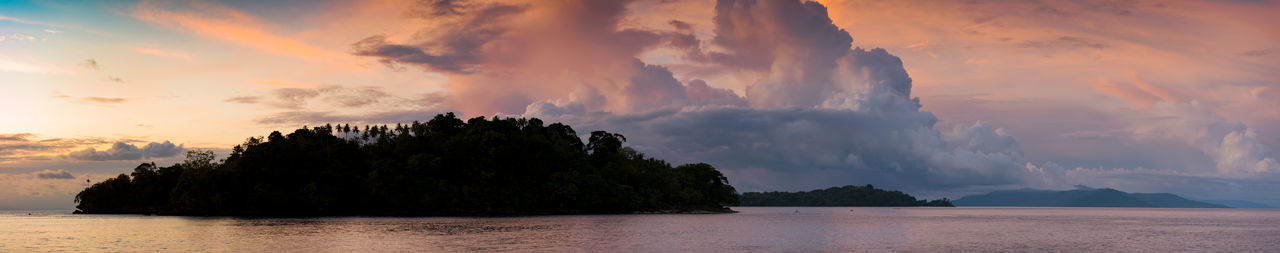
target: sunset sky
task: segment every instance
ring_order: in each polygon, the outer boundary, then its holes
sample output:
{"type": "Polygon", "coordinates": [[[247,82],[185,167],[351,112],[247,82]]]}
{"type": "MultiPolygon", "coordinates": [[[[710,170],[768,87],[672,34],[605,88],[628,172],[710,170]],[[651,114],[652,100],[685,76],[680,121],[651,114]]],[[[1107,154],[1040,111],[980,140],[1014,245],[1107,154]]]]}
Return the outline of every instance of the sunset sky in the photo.
{"type": "Polygon", "coordinates": [[[582,133],[600,129],[624,134],[636,150],[673,163],[708,162],[724,172],[739,191],[794,190],[869,184],[935,199],[1013,188],[1070,189],[1077,185],[1137,192],[1168,192],[1203,200],[1247,200],[1280,207],[1280,3],[1268,0],[1132,1],[1128,0],[1029,1],[797,1],[789,0],[475,1],[453,0],[375,1],[143,1],[33,2],[0,0],[0,208],[71,208],[73,195],[91,182],[131,171],[138,163],[154,161],[165,166],[181,160],[184,150],[213,150],[221,155],[249,137],[327,123],[372,124],[423,121],[438,113],[455,112],[465,117],[532,117],[567,123],[582,133]]]}

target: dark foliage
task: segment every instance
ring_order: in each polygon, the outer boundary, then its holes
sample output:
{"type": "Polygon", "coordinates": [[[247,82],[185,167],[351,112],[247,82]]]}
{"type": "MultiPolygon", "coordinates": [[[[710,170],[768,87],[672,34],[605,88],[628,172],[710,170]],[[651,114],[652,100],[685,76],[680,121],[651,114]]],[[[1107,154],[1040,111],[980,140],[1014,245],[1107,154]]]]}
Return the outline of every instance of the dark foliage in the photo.
{"type": "Polygon", "coordinates": [[[635,212],[640,211],[728,211],[722,206],[738,204],[738,195],[725,176],[708,164],[690,164],[673,167],[665,161],[649,158],[623,145],[623,135],[600,131],[592,132],[586,145],[571,127],[558,123],[546,125],[539,119],[510,118],[487,120],[481,116],[464,122],[451,113],[436,116],[428,122],[404,125],[353,127],[346,125],[303,128],[286,135],[275,131],[265,138],[250,138],[219,163],[210,152],[189,152],[187,161],[164,168],[148,162],[139,166],[131,173],[97,183],[76,195],[77,207],[83,213],[143,213],[201,215],[289,216],[346,215],[484,215],[635,212]]]}
{"type": "Polygon", "coordinates": [[[914,197],[899,191],[887,191],[875,188],[871,185],[861,186],[834,187],[806,192],[747,192],[741,195],[741,205],[746,206],[953,206],[947,198],[928,201],[922,199],[918,200],[914,197]]]}

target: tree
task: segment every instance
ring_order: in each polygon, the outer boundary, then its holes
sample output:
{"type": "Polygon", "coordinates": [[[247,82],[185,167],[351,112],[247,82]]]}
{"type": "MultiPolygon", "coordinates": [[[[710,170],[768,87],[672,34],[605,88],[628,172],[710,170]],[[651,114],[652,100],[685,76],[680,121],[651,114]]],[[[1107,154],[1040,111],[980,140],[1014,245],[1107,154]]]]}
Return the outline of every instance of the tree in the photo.
{"type": "Polygon", "coordinates": [[[138,165],[133,173],[94,184],[77,195],[79,210],[92,213],[164,213],[173,214],[277,216],[341,215],[470,215],[560,213],[606,213],[657,210],[723,210],[722,205],[738,203],[738,195],[725,176],[708,164],[693,164],[674,167],[662,160],[650,158],[623,145],[626,139],[622,134],[593,131],[586,145],[571,127],[557,122],[546,126],[540,119],[492,118],[477,117],[464,121],[451,113],[438,115],[424,123],[366,126],[357,139],[334,136],[351,128],[346,124],[297,129],[291,133],[272,132],[265,138],[250,138],[235,147],[227,158],[219,163],[212,151],[190,150],[185,161],[168,167],[158,167],[153,163],[138,165]]]}

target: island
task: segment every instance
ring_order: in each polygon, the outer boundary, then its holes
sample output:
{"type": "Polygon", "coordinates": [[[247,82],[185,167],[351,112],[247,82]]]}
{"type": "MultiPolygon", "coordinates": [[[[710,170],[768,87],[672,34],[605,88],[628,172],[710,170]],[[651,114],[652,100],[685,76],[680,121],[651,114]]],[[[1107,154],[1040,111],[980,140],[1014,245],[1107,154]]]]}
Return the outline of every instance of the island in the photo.
{"type": "Polygon", "coordinates": [[[1160,208],[1230,208],[1223,205],[1207,203],[1188,199],[1170,193],[1129,193],[1109,188],[1096,189],[1085,186],[1077,186],[1076,189],[1064,191],[1029,189],[1008,190],[996,191],[985,194],[966,196],[953,202],[958,206],[1012,206],[1035,207],[1137,207],[1160,208]]]}
{"type": "Polygon", "coordinates": [[[190,150],[185,161],[165,167],[145,162],[128,173],[93,184],[76,195],[77,213],[248,216],[445,216],[665,212],[732,212],[726,207],[740,203],[737,193],[723,174],[711,165],[700,163],[675,166],[623,146],[625,136],[598,130],[590,134],[586,144],[570,126],[559,123],[546,125],[538,118],[473,118],[464,122],[452,113],[441,114],[424,123],[371,126],[329,125],[299,129],[287,135],[275,131],[264,137],[252,137],[232,148],[229,156],[218,161],[211,151],[190,150]]]}
{"type": "Polygon", "coordinates": [[[890,206],[894,207],[917,206],[941,206],[948,207],[953,206],[949,199],[944,198],[935,200],[927,200],[919,199],[899,191],[889,191],[878,189],[869,184],[865,186],[852,186],[834,187],[804,192],[746,192],[741,195],[740,200],[742,206],[890,206]]]}

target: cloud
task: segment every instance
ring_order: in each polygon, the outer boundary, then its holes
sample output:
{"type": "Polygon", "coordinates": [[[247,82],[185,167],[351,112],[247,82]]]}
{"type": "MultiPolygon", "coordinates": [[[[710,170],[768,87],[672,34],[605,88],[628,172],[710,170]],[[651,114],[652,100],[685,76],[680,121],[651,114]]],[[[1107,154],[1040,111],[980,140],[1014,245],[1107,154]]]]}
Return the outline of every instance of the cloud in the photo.
{"type": "Polygon", "coordinates": [[[16,134],[0,134],[0,141],[26,141],[28,137],[29,138],[33,136],[34,136],[34,134],[28,133],[18,133],[16,134]]]}
{"type": "MultiPolygon", "coordinates": [[[[424,23],[415,34],[375,34],[352,42],[352,53],[399,68],[406,66],[446,75],[448,98],[440,108],[455,108],[474,115],[513,114],[564,122],[585,130],[607,130],[625,134],[637,150],[675,162],[709,162],[729,174],[741,190],[798,190],[837,185],[868,183],[924,192],[950,192],[958,189],[1052,187],[1083,178],[1119,181],[1134,174],[1083,173],[1045,163],[1029,163],[1015,134],[988,121],[950,122],[943,128],[934,114],[924,110],[901,58],[884,49],[853,47],[854,37],[834,24],[823,3],[795,1],[744,1],[718,0],[710,24],[686,17],[659,17],[659,22],[633,17],[627,1],[465,3],[442,9],[427,1],[417,6],[424,15],[448,16],[424,23]],[[482,19],[481,10],[501,5],[521,9],[482,19]],[[469,27],[478,34],[458,33],[469,27]]],[[[1092,34],[997,34],[999,39],[983,38],[986,42],[1050,50],[1127,49],[1130,40],[1092,34]]],[[[1131,75],[1126,79],[1100,79],[1089,84],[1096,90],[1148,109],[1189,101],[1192,97],[1131,75]]],[[[1235,129],[1206,139],[1217,139],[1218,147],[1201,153],[1219,153],[1225,167],[1248,168],[1246,164],[1267,164],[1258,133],[1235,129]]],[[[1143,13],[1133,5],[1092,2],[1053,7],[1062,19],[1143,13]]],[[[262,123],[360,120],[353,114],[339,114],[330,110],[300,110],[257,119],[262,123]]],[[[1074,140],[1133,136],[1135,129],[1113,126],[1107,130],[1086,129],[1037,139],[1074,140]]],[[[947,58],[932,51],[969,47],[946,40],[913,38],[909,49],[947,58]]],[[[1011,23],[994,10],[982,26],[998,26],[1011,23]]],[[[1210,176],[1159,172],[1174,179],[1214,178],[1210,176]]],[[[976,64],[989,58],[951,52],[962,57],[976,64]]],[[[1042,4],[1020,9],[1031,13],[1042,4]]],[[[986,62],[1000,66],[1011,61],[986,62]]]]}
{"type": "Polygon", "coordinates": [[[232,97],[224,100],[224,102],[238,103],[243,104],[257,104],[264,98],[260,96],[238,96],[236,97],[232,97]]]}
{"type": "Polygon", "coordinates": [[[92,147],[84,149],[73,151],[67,154],[66,157],[76,160],[95,161],[127,160],[136,160],[156,158],[162,158],[176,156],[184,150],[183,145],[176,145],[168,141],[161,143],[151,142],[142,147],[140,147],[124,142],[115,142],[108,150],[99,151],[92,147]]]}
{"type": "MultiPolygon", "coordinates": [[[[347,109],[365,107],[385,100],[408,101],[404,99],[394,96],[384,91],[379,87],[368,86],[351,88],[338,85],[331,85],[318,88],[279,88],[272,91],[273,100],[265,103],[271,106],[284,109],[303,109],[313,100],[320,100],[331,106],[347,109]]],[[[223,101],[246,104],[256,104],[262,101],[264,97],[256,96],[237,96],[223,101]]]]}
{"type": "Polygon", "coordinates": [[[1141,108],[1150,108],[1155,102],[1185,102],[1189,100],[1185,96],[1174,91],[1151,83],[1143,80],[1134,72],[1129,72],[1128,77],[1129,83],[1116,83],[1104,78],[1100,78],[1093,82],[1089,83],[1091,87],[1100,92],[1124,100],[1141,108]]]}
{"type": "Polygon", "coordinates": [[[170,10],[175,3],[162,4],[154,2],[145,1],[136,4],[128,14],[138,20],[159,24],[183,31],[206,37],[225,41],[271,53],[286,55],[312,60],[322,60],[339,55],[334,53],[268,30],[265,26],[251,16],[243,12],[211,3],[193,2],[187,2],[189,8],[201,10],[197,12],[182,12],[170,10]]]}
{"type": "Polygon", "coordinates": [[[1271,50],[1263,49],[1258,49],[1256,50],[1250,50],[1242,53],[1243,55],[1250,56],[1263,56],[1271,54],[1271,50]]]}
{"type": "Polygon", "coordinates": [[[938,119],[931,113],[920,111],[919,99],[911,97],[912,81],[898,58],[881,49],[851,48],[852,37],[832,24],[821,4],[784,1],[717,1],[715,49],[707,53],[709,62],[736,72],[757,72],[758,78],[747,87],[745,98],[728,91],[703,92],[706,81],[690,81],[681,90],[672,73],[657,65],[641,65],[626,78],[620,93],[602,93],[600,100],[629,105],[625,110],[605,111],[574,99],[529,104],[524,115],[565,122],[590,130],[603,129],[628,135],[631,147],[674,162],[708,162],[729,173],[743,189],[807,189],[837,185],[870,183],[906,190],[933,190],[980,186],[1040,185],[1043,175],[1027,170],[1017,141],[1004,130],[979,122],[943,131],[933,129],[938,119]],[[730,102],[718,103],[679,103],[694,98],[716,97],[730,102]]]}
{"type": "Polygon", "coordinates": [[[56,34],[62,33],[61,31],[49,29],[44,29],[43,31],[47,33],[56,34]]]}
{"type": "Polygon", "coordinates": [[[107,80],[117,83],[124,83],[124,80],[121,78],[113,76],[107,76],[107,80]]]}
{"type": "Polygon", "coordinates": [[[1019,47],[1050,49],[1086,49],[1090,48],[1095,49],[1103,49],[1107,47],[1107,45],[1082,38],[1070,36],[1061,36],[1054,40],[1030,40],[1024,41],[1018,44],[1019,47]]]}
{"type": "Polygon", "coordinates": [[[44,171],[35,172],[36,176],[40,179],[74,179],[75,177],[69,172],[65,170],[42,170],[44,171]]]}
{"type": "Polygon", "coordinates": [[[58,156],[62,152],[83,146],[104,144],[109,142],[100,138],[64,138],[38,139],[36,134],[29,133],[17,133],[13,134],[0,134],[0,164],[10,163],[23,160],[44,160],[58,156]]]}
{"type": "Polygon", "coordinates": [[[0,38],[5,38],[10,40],[21,41],[33,41],[37,40],[37,38],[32,36],[21,34],[12,34],[8,36],[0,36],[0,38]]]}
{"type": "Polygon", "coordinates": [[[318,88],[280,88],[273,90],[271,99],[260,96],[242,96],[229,98],[223,101],[244,104],[262,104],[285,111],[268,114],[254,119],[255,123],[271,125],[290,125],[319,124],[340,122],[361,123],[393,123],[425,120],[435,114],[446,112],[440,104],[444,97],[439,94],[424,94],[417,96],[402,96],[390,94],[379,87],[366,86],[358,87],[348,87],[337,85],[330,85],[318,88]]]}
{"type": "Polygon", "coordinates": [[[418,67],[426,71],[439,72],[448,76],[449,106],[471,113],[486,115],[497,113],[522,113],[531,102],[555,101],[585,85],[611,97],[602,106],[614,111],[636,110],[635,104],[644,102],[644,98],[623,98],[629,93],[678,90],[664,79],[644,79],[649,74],[664,66],[645,67],[646,63],[636,61],[640,52],[664,43],[663,32],[639,28],[622,28],[620,24],[627,13],[626,6],[633,1],[584,1],[546,2],[499,3],[464,5],[457,17],[429,21],[408,40],[394,41],[387,35],[374,35],[354,43],[352,54],[371,57],[383,63],[418,67]],[[650,89],[649,84],[665,88],[650,89]]]}
{"type": "Polygon", "coordinates": [[[467,7],[464,3],[469,1],[463,0],[421,0],[418,4],[411,7],[406,14],[426,18],[457,15],[463,14],[464,9],[467,7]]]}
{"type": "Polygon", "coordinates": [[[1133,138],[1138,141],[1171,140],[1182,143],[1197,149],[1214,163],[1218,177],[1239,177],[1256,173],[1269,173],[1280,172],[1280,162],[1276,161],[1275,154],[1258,135],[1257,131],[1241,122],[1227,120],[1216,113],[1211,107],[1196,100],[1190,100],[1178,92],[1141,80],[1134,71],[1128,74],[1131,85],[1118,85],[1101,78],[1097,83],[1090,84],[1097,90],[1121,99],[1148,110],[1141,112],[1148,116],[1129,130],[1133,138]]]}
{"type": "Polygon", "coordinates": [[[1280,172],[1280,163],[1276,160],[1274,152],[1260,139],[1255,130],[1238,121],[1227,120],[1216,114],[1207,106],[1193,100],[1187,103],[1171,102],[1160,102],[1151,108],[1151,117],[1130,130],[1136,140],[1176,140],[1198,149],[1215,163],[1219,176],[1233,176],[1250,175],[1254,173],[1273,173],[1280,172]]]}
{"type": "Polygon", "coordinates": [[[1160,99],[1153,95],[1140,90],[1135,87],[1122,83],[1118,84],[1110,80],[1104,78],[1100,78],[1092,82],[1088,83],[1092,88],[1100,92],[1125,101],[1142,108],[1148,108],[1156,102],[1160,99]]]}
{"type": "Polygon", "coordinates": [[[91,58],[92,59],[88,59],[83,63],[80,65],[96,70],[100,70],[101,66],[96,60],[91,58]]]}
{"type": "Polygon", "coordinates": [[[128,101],[128,99],[122,98],[99,97],[85,97],[81,99],[84,101],[102,104],[116,104],[123,103],[128,101]]]}
{"type": "Polygon", "coordinates": [[[385,64],[406,64],[420,66],[430,71],[438,71],[460,73],[479,71],[479,64],[487,57],[481,51],[486,45],[506,32],[507,28],[505,22],[509,21],[508,17],[524,12],[526,8],[516,5],[492,4],[465,9],[454,1],[429,1],[418,6],[429,6],[428,16],[451,14],[457,15],[466,14],[462,21],[441,28],[435,38],[417,45],[406,45],[391,43],[382,35],[372,36],[352,44],[352,53],[356,55],[377,57],[385,64]]]}
{"type": "Polygon", "coordinates": [[[315,89],[291,88],[283,88],[272,91],[277,102],[273,104],[274,106],[293,109],[301,108],[310,99],[320,95],[320,91],[315,89]]]}

